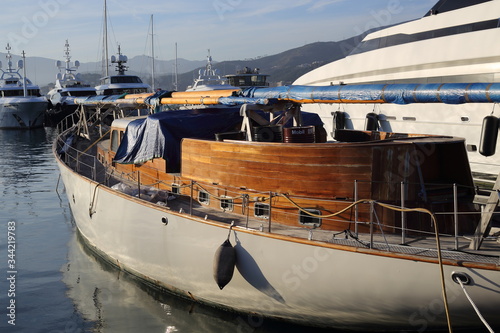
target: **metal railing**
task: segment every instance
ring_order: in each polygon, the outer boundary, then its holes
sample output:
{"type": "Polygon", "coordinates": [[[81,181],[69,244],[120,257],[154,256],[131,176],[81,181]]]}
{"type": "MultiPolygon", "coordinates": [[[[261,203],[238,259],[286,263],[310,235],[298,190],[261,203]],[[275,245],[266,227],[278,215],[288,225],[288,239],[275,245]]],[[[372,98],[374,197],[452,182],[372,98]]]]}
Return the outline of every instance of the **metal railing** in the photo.
{"type": "MultiPolygon", "coordinates": [[[[170,195],[179,195],[173,191],[173,184],[154,178],[147,174],[142,174],[138,171],[127,174],[121,173],[100,163],[96,155],[77,150],[68,140],[73,134],[70,129],[76,125],[67,126],[76,122],[74,118],[58,127],[63,134],[57,139],[56,148],[63,162],[75,171],[95,181],[106,182],[109,186],[109,180],[113,178],[117,182],[121,181],[136,184],[139,193],[143,188],[154,188],[167,191],[170,195]],[[63,127],[69,128],[64,132],[63,127]]],[[[259,202],[269,204],[268,216],[261,218],[262,224],[267,224],[267,232],[273,232],[273,224],[279,225],[279,221],[274,221],[272,217],[274,210],[279,208],[274,204],[283,194],[270,191],[260,192],[239,188],[224,188],[224,196],[219,195],[217,191],[222,188],[216,185],[203,184],[190,180],[181,179],[179,175],[177,187],[182,187],[190,188],[188,192],[182,195],[189,199],[189,214],[193,214],[194,209],[193,204],[200,201],[192,193],[203,191],[211,198],[220,202],[232,200],[234,207],[231,212],[239,211],[244,220],[247,227],[250,216],[250,205],[259,202]]],[[[407,227],[407,213],[403,210],[410,207],[411,202],[406,196],[408,183],[402,182],[397,184],[391,184],[392,188],[400,188],[394,193],[399,196],[393,207],[401,209],[401,219],[400,226],[383,224],[378,218],[374,209],[370,207],[369,221],[361,221],[360,216],[360,206],[373,203],[366,201],[353,205],[351,209],[352,219],[321,216],[322,221],[327,221],[338,224],[344,224],[347,231],[353,224],[355,237],[359,237],[359,227],[364,226],[369,228],[369,245],[373,245],[375,233],[383,236],[383,230],[393,230],[393,234],[400,233],[401,244],[407,244],[408,233],[432,236],[434,232],[430,231],[417,230],[407,227]]],[[[449,187],[450,203],[454,210],[435,213],[435,215],[450,215],[454,222],[454,234],[440,233],[440,236],[454,237],[454,249],[459,249],[459,239],[463,236],[459,234],[459,216],[465,214],[474,214],[481,215],[480,211],[459,212],[459,184],[439,184],[449,187]]],[[[356,181],[352,182],[353,192],[352,199],[347,198],[340,200],[318,199],[317,207],[327,203],[347,206],[360,201],[359,195],[361,186],[370,187],[374,182],[356,181]]],[[[285,216],[289,214],[296,216],[288,219],[297,219],[300,212],[287,210],[281,214],[285,216]]],[[[302,226],[297,226],[310,231],[311,237],[313,229],[315,233],[322,228],[302,226]]],[[[304,209],[305,214],[315,215],[304,209]]],[[[295,200],[301,197],[290,197],[295,200]]]]}

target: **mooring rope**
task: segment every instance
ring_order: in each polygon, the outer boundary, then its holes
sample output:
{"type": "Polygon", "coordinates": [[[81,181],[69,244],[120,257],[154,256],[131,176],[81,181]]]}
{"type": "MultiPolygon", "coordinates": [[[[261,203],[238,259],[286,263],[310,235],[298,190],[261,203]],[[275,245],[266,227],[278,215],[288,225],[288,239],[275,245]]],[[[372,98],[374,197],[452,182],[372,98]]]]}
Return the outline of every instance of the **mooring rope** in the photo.
{"type": "Polygon", "coordinates": [[[367,199],[358,200],[338,212],[327,215],[322,215],[314,214],[304,209],[297,204],[286,195],[284,194],[280,194],[285,198],[301,211],[311,216],[321,218],[326,218],[335,216],[340,214],[351,208],[356,205],[363,203],[373,203],[385,208],[401,212],[417,212],[424,213],[430,215],[435,231],[435,236],[437,249],[438,259],[438,264],[440,272],[440,277],[443,301],[445,310],[448,328],[449,332],[452,333],[452,328],[447,297],[446,291],[442,257],[441,252],[441,246],[439,236],[439,232],[437,222],[433,213],[427,209],[423,208],[403,208],[390,205],[379,202],[372,200],[365,200],[367,199]]]}
{"type": "Polygon", "coordinates": [[[462,289],[465,295],[474,309],[476,313],[484,325],[490,333],[494,333],[493,329],[492,329],[482,315],[472,299],[466,290],[464,285],[461,279],[460,278],[456,278],[454,281],[458,282],[462,289]]]}
{"type": "Polygon", "coordinates": [[[378,202],[377,204],[381,206],[393,210],[403,212],[419,212],[428,214],[431,218],[433,226],[434,225],[437,250],[438,258],[438,264],[440,271],[440,275],[441,285],[443,300],[447,322],[449,332],[452,333],[452,328],[447,297],[446,289],[445,284],[445,280],[443,266],[441,251],[441,246],[439,236],[438,224],[433,213],[427,209],[423,208],[402,208],[378,202]]]}
{"type": "Polygon", "coordinates": [[[288,200],[289,202],[301,211],[310,216],[320,218],[327,218],[336,216],[341,214],[358,204],[363,203],[367,203],[372,202],[369,200],[359,200],[355,202],[354,202],[338,212],[326,215],[321,215],[312,213],[309,211],[301,207],[296,203],[288,196],[285,194],[279,194],[279,196],[281,196],[288,200]]]}
{"type": "Polygon", "coordinates": [[[89,206],[89,215],[92,219],[92,215],[96,212],[94,211],[93,210],[96,197],[97,189],[100,185],[103,185],[103,183],[98,183],[95,187],[93,191],[93,194],[92,199],[89,206]]]}

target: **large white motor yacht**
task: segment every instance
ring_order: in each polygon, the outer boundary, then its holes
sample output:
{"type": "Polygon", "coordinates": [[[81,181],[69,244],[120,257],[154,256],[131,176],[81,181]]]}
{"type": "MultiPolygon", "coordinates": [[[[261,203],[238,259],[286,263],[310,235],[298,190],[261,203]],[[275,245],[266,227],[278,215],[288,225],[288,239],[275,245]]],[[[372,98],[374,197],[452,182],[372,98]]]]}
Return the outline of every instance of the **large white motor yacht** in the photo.
{"type": "Polygon", "coordinates": [[[89,96],[96,95],[96,89],[91,85],[84,83],[79,73],[75,73],[78,69],[80,65],[79,61],[75,61],[73,64],[71,63],[70,46],[67,39],[66,41],[65,46],[65,59],[64,63],[60,61],[56,61],[56,66],[61,72],[57,73],[55,85],[53,89],[51,89],[47,95],[49,102],[49,109],[46,117],[46,121],[55,124],[63,118],[76,110],[77,105],[74,101],[76,97],[89,96]]]}
{"type": "Polygon", "coordinates": [[[12,56],[10,52],[11,48],[8,43],[6,49],[7,51],[7,69],[0,69],[2,73],[0,79],[0,128],[29,129],[43,126],[44,118],[44,114],[47,107],[47,99],[41,95],[39,87],[35,85],[26,77],[24,64],[24,60],[18,60],[17,69],[13,68],[12,60],[12,56]],[[23,70],[23,75],[19,72],[23,70]]]}
{"type": "Polygon", "coordinates": [[[125,93],[128,94],[137,94],[151,92],[151,87],[142,81],[138,76],[124,74],[129,68],[125,65],[128,60],[127,56],[121,54],[120,47],[118,47],[118,57],[112,56],[111,59],[112,63],[116,64],[117,75],[109,75],[101,78],[100,83],[96,88],[97,95],[120,95],[125,93]]]}
{"type": "MultiPolygon", "coordinates": [[[[393,84],[415,83],[420,84],[469,83],[496,83],[500,81],[500,47],[496,41],[500,40],[500,0],[439,0],[423,18],[390,27],[368,34],[356,48],[346,57],[318,68],[297,79],[294,85],[312,85],[316,86],[333,85],[393,84]]],[[[472,169],[476,176],[498,175],[500,171],[500,160],[498,156],[482,156],[479,149],[483,120],[488,115],[500,116],[500,108],[495,108],[495,103],[467,103],[455,105],[442,103],[430,104],[417,103],[406,105],[384,104],[342,104],[326,104],[304,105],[304,110],[316,112],[322,117],[328,132],[331,136],[339,125],[346,128],[363,129],[371,116],[375,115],[378,129],[388,131],[451,135],[465,137],[472,169]],[[337,120],[340,113],[344,119],[340,122],[337,120]]]]}

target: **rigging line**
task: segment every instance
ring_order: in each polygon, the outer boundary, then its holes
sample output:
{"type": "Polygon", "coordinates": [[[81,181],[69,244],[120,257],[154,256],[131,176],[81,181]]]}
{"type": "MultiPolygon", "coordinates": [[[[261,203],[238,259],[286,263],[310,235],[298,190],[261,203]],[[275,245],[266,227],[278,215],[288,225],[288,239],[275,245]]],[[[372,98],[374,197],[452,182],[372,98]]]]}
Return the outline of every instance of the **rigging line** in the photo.
{"type": "MultiPolygon", "coordinates": [[[[149,36],[152,35],[151,30],[151,21],[150,19],[150,24],[148,24],[148,29],[147,34],[145,40],[144,46],[143,53],[147,57],[148,52],[147,49],[149,42],[149,36]]],[[[144,68],[145,67],[148,65],[144,65],[144,59],[143,57],[140,64],[140,68],[139,72],[142,73],[144,68]]]]}
{"type": "Polygon", "coordinates": [[[390,247],[387,239],[383,230],[382,225],[380,222],[379,218],[375,209],[373,209],[373,212],[377,222],[377,224],[383,237],[387,247],[388,251],[390,251],[390,247]]]}
{"type": "Polygon", "coordinates": [[[465,295],[471,304],[475,311],[478,316],[490,333],[494,333],[494,332],[482,315],[472,299],[466,290],[461,279],[460,278],[456,278],[455,281],[458,282],[462,289],[465,295]]]}
{"type": "Polygon", "coordinates": [[[103,185],[103,183],[98,183],[95,187],[93,192],[92,201],[90,202],[89,209],[89,215],[92,219],[92,215],[96,212],[94,211],[93,210],[95,201],[97,190],[97,188],[101,185],[103,185]]]}
{"type": "MultiPolygon", "coordinates": [[[[424,208],[401,208],[371,200],[363,200],[363,199],[355,202],[350,205],[342,210],[336,213],[331,214],[322,216],[323,217],[329,217],[337,215],[343,212],[360,203],[367,202],[374,203],[378,205],[392,210],[408,212],[419,212],[429,214],[431,218],[432,224],[434,225],[437,250],[438,258],[438,264],[440,272],[440,276],[442,293],[443,300],[449,332],[451,333],[452,329],[450,316],[447,296],[446,292],[445,281],[441,251],[441,246],[439,236],[438,224],[432,212],[424,208]]],[[[291,202],[295,206],[300,210],[314,217],[321,217],[321,215],[312,214],[306,211],[301,207],[291,200],[288,196],[284,194],[279,194],[291,202]]]]}
{"type": "Polygon", "coordinates": [[[224,197],[220,197],[211,193],[208,191],[202,186],[198,183],[195,184],[208,194],[216,199],[223,200],[233,200],[243,198],[243,195],[238,196],[234,197],[228,197],[230,196],[224,197]]]}
{"type": "Polygon", "coordinates": [[[441,246],[439,236],[438,224],[432,212],[424,208],[401,208],[386,204],[378,203],[381,206],[390,209],[398,211],[411,212],[411,211],[416,212],[420,212],[429,214],[431,218],[432,224],[434,225],[437,250],[438,258],[438,265],[440,270],[440,274],[442,293],[445,310],[448,327],[449,332],[451,333],[452,329],[446,290],[441,251],[441,246]]]}
{"type": "Polygon", "coordinates": [[[338,212],[326,215],[321,215],[312,213],[308,211],[301,207],[285,194],[279,194],[276,196],[281,196],[288,200],[293,205],[297,208],[304,213],[309,215],[313,217],[322,218],[326,218],[333,217],[339,215],[353,207],[358,204],[361,203],[372,202],[369,200],[361,199],[351,204],[338,212]]]}
{"type": "Polygon", "coordinates": [[[111,129],[109,129],[106,133],[99,138],[90,145],[83,151],[78,154],[78,158],[82,155],[84,154],[96,144],[105,137],[111,132],[111,129]]]}

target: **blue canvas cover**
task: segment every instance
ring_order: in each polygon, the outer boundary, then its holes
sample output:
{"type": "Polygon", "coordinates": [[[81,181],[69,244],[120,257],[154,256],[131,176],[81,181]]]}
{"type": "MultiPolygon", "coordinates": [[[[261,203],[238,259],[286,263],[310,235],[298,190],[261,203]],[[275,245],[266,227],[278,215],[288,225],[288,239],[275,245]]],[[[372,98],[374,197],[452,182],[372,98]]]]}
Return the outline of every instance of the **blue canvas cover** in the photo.
{"type": "Polygon", "coordinates": [[[289,99],[297,101],[314,101],[319,103],[323,101],[336,101],[340,102],[355,101],[367,103],[376,102],[400,104],[423,103],[439,103],[452,104],[475,103],[500,103],[500,83],[477,83],[411,84],[375,84],[320,86],[303,86],[297,85],[266,88],[249,88],[241,92],[242,97],[258,99],[289,99]]]}
{"type": "Polygon", "coordinates": [[[139,164],[157,157],[163,157],[167,162],[167,172],[178,172],[180,168],[180,146],[182,138],[215,139],[215,133],[232,131],[240,124],[242,119],[239,113],[239,108],[222,108],[214,109],[209,108],[205,109],[183,110],[161,112],[131,122],[128,126],[116,154],[114,161],[125,164],[139,164]]]}
{"type": "MultiPolygon", "coordinates": [[[[214,140],[216,133],[230,132],[239,130],[243,119],[240,113],[240,107],[233,108],[211,108],[160,112],[141,119],[134,120],[128,125],[116,154],[114,161],[118,163],[129,164],[139,164],[158,157],[163,157],[167,162],[167,172],[180,172],[181,148],[181,142],[183,138],[193,138],[214,140]]],[[[316,114],[302,112],[303,125],[323,125],[320,117],[316,114]]]]}

